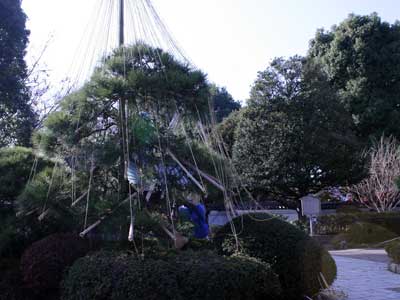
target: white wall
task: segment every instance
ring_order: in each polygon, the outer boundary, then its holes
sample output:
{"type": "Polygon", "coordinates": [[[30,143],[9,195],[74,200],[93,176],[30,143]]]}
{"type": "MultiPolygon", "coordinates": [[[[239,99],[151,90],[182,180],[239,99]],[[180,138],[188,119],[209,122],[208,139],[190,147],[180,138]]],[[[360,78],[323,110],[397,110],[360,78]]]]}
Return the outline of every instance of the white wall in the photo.
{"type": "MultiPolygon", "coordinates": [[[[247,214],[252,213],[265,213],[273,215],[277,215],[282,216],[288,220],[286,221],[293,222],[298,220],[298,214],[296,210],[237,210],[235,211],[238,216],[247,214]]],[[[228,223],[229,219],[225,211],[211,211],[208,217],[208,221],[210,226],[222,226],[228,223]]]]}

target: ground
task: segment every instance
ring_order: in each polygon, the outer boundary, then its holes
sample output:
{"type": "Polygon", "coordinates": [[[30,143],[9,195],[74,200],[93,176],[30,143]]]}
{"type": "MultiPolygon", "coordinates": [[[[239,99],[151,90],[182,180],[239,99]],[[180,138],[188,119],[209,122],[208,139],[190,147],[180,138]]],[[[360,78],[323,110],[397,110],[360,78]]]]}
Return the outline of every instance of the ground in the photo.
{"type": "Polygon", "coordinates": [[[384,250],[368,250],[352,249],[354,250],[330,251],[336,262],[338,269],[338,277],[333,286],[336,290],[341,291],[348,295],[347,300],[400,300],[400,275],[389,272],[387,268],[389,260],[384,250]]]}

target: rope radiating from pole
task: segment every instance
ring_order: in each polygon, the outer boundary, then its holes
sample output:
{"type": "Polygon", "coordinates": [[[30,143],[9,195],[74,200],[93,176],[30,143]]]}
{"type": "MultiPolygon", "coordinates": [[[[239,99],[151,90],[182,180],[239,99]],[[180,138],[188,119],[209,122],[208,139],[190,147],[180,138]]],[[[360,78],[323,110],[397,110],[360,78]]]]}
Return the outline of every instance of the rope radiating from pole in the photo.
{"type": "MultiPolygon", "coordinates": [[[[95,2],[90,15],[88,15],[88,23],[77,47],[70,67],[68,73],[71,90],[75,90],[82,86],[90,77],[95,69],[103,64],[103,58],[109,55],[118,47],[139,44],[144,44],[149,45],[156,49],[161,49],[171,54],[177,59],[189,65],[193,66],[192,62],[184,52],[180,46],[175,40],[150,0],[100,0],[95,2]]],[[[159,53],[155,53],[156,58],[159,53]]]]}

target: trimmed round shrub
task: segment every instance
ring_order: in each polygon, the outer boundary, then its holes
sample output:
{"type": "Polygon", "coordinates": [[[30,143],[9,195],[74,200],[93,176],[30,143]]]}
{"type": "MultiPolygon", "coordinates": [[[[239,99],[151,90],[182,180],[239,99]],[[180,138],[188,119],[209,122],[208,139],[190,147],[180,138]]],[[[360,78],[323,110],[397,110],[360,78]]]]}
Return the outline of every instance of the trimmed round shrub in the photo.
{"type": "Polygon", "coordinates": [[[398,235],[381,226],[374,224],[361,222],[357,222],[349,226],[349,230],[345,233],[340,234],[333,239],[332,244],[337,248],[341,248],[341,245],[346,245],[346,247],[357,247],[365,245],[372,245],[376,244],[393,239],[398,235]]]}
{"type": "Polygon", "coordinates": [[[163,259],[151,259],[139,260],[135,257],[122,254],[102,252],[78,260],[69,270],[63,283],[62,300],[107,299],[111,300],[115,299],[158,300],[167,299],[180,300],[193,299],[204,300],[225,299],[229,300],[252,299],[279,299],[280,289],[278,277],[266,264],[256,260],[243,257],[234,257],[228,258],[220,256],[212,252],[198,252],[186,251],[178,254],[169,256],[163,259]]]}
{"type": "Polygon", "coordinates": [[[280,219],[263,214],[255,215],[248,215],[234,219],[233,222],[238,233],[239,249],[237,249],[236,241],[232,233],[231,225],[227,224],[216,233],[215,242],[221,254],[232,255],[238,252],[261,260],[270,264],[279,277],[283,293],[284,299],[298,299],[305,295],[310,296],[314,295],[322,288],[320,278],[320,273],[322,273],[329,285],[333,282],[336,277],[336,267],[335,263],[327,251],[314,240],[309,237],[305,233],[289,223],[280,219]]]}
{"type": "MultiPolygon", "coordinates": [[[[323,276],[326,282],[330,285],[333,283],[336,278],[337,274],[337,267],[335,261],[328,251],[324,250],[322,250],[322,254],[321,261],[322,261],[321,266],[321,273],[323,276]]],[[[328,287],[323,287],[326,288],[328,287]]]]}
{"type": "Polygon", "coordinates": [[[385,249],[392,261],[397,264],[400,264],[400,241],[396,241],[392,242],[385,247],[385,249]]]}
{"type": "Polygon", "coordinates": [[[70,234],[55,234],[50,236],[32,244],[24,253],[21,259],[21,269],[23,281],[26,287],[38,294],[59,289],[59,284],[62,279],[64,270],[75,262],[75,260],[86,255],[90,249],[88,241],[84,240],[77,236],[70,234]]]}

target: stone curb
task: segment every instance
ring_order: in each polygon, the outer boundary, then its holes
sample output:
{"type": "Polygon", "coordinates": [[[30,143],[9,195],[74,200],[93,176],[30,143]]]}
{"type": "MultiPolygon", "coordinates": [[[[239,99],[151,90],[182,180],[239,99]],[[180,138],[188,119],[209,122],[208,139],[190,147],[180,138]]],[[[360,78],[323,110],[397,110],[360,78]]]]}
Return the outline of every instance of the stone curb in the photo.
{"type": "Polygon", "coordinates": [[[392,273],[400,274],[400,264],[396,264],[392,262],[393,263],[389,263],[388,267],[389,271],[394,272],[392,273]]]}

